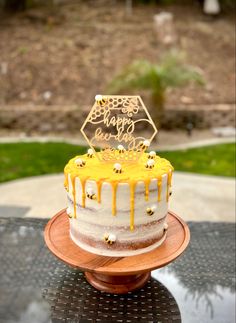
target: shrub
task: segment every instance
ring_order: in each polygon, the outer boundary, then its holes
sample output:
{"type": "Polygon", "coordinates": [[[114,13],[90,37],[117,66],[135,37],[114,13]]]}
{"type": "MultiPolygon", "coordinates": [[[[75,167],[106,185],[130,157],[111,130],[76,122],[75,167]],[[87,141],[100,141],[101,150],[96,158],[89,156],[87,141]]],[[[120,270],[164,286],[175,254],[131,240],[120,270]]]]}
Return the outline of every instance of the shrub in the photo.
{"type": "Polygon", "coordinates": [[[151,99],[151,107],[153,119],[157,127],[161,127],[161,120],[163,115],[165,99],[165,93],[168,88],[171,88],[185,85],[191,81],[193,81],[199,84],[204,84],[203,79],[200,73],[192,67],[183,64],[183,55],[175,52],[171,52],[158,64],[152,63],[147,60],[137,60],[129,65],[118,75],[114,79],[108,86],[108,93],[119,93],[124,90],[139,89],[144,89],[148,91],[151,99]]]}

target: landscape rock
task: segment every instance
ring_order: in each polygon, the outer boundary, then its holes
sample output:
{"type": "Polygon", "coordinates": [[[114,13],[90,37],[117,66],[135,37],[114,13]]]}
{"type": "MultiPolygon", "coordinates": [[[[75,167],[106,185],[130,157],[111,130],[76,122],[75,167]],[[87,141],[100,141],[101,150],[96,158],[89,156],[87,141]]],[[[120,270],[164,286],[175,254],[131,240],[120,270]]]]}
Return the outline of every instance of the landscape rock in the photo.
{"type": "Polygon", "coordinates": [[[212,130],[213,134],[219,137],[235,137],[236,135],[236,131],[235,127],[219,127],[217,128],[212,128],[212,130]]]}

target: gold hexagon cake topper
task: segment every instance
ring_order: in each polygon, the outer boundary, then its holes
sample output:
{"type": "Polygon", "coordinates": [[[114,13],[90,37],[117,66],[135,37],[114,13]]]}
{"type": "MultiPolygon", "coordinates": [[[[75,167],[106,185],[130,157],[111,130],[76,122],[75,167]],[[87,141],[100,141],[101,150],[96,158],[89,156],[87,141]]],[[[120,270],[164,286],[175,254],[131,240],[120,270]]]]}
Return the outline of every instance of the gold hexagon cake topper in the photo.
{"type": "Polygon", "coordinates": [[[144,104],[140,96],[103,95],[96,95],[94,104],[81,129],[82,134],[99,159],[106,162],[125,161],[130,162],[138,160],[146,149],[150,144],[157,132],[155,125],[144,104]],[[100,148],[101,152],[100,154],[96,154],[98,148],[100,148]]]}

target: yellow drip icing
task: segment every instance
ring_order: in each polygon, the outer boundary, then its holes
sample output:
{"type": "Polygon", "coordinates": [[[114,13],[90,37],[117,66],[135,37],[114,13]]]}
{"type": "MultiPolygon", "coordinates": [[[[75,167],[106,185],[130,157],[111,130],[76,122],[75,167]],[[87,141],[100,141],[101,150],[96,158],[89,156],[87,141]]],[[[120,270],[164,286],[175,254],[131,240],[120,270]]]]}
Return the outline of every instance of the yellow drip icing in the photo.
{"type": "Polygon", "coordinates": [[[158,202],[162,201],[161,200],[161,196],[162,186],[162,176],[161,176],[156,180],[158,180],[157,185],[158,183],[158,202]]]}
{"type": "Polygon", "coordinates": [[[147,179],[146,181],[145,179],[145,200],[148,201],[149,197],[149,187],[151,179],[147,179]]]}
{"type": "Polygon", "coordinates": [[[65,173],[64,186],[67,191],[68,191],[69,187],[68,181],[68,177],[69,175],[65,173]]]}
{"type": "Polygon", "coordinates": [[[82,178],[80,179],[81,181],[82,197],[82,207],[85,207],[86,194],[85,191],[86,182],[87,178],[82,178]]]}
{"type": "Polygon", "coordinates": [[[77,217],[76,212],[76,193],[75,184],[76,176],[71,176],[72,190],[73,199],[74,213],[74,218],[75,218],[77,217]]]}
{"type": "Polygon", "coordinates": [[[115,182],[111,182],[112,188],[112,215],[116,215],[116,200],[117,184],[119,183],[115,182]]]}
{"type": "MultiPolygon", "coordinates": [[[[74,202],[74,217],[76,217],[76,202],[75,181],[76,177],[80,178],[82,190],[82,207],[85,207],[85,202],[86,198],[85,189],[87,180],[95,181],[97,188],[97,200],[99,204],[101,201],[101,188],[103,183],[106,182],[110,183],[112,187],[112,214],[116,215],[116,203],[117,187],[119,183],[126,183],[130,185],[130,229],[134,230],[134,204],[135,186],[138,181],[143,181],[145,184],[145,199],[148,200],[149,196],[149,187],[151,179],[158,179],[158,201],[162,200],[161,199],[162,175],[168,174],[167,187],[169,187],[171,182],[171,176],[173,168],[168,160],[167,160],[156,155],[154,168],[150,171],[145,166],[147,159],[147,153],[144,153],[140,159],[136,163],[122,162],[122,174],[113,173],[113,162],[100,162],[98,158],[89,158],[87,155],[77,156],[70,160],[65,167],[65,186],[68,187],[68,176],[71,175],[72,187],[72,191],[74,202]],[[86,161],[86,165],[83,167],[78,167],[75,163],[75,158],[80,158],[86,161]]],[[[167,188],[168,194],[169,195],[169,188],[167,188]]]]}
{"type": "Polygon", "coordinates": [[[135,197],[135,193],[136,181],[135,183],[134,181],[130,183],[130,229],[131,231],[134,230],[134,207],[135,197]]]}
{"type": "Polygon", "coordinates": [[[167,186],[166,199],[167,203],[169,200],[169,189],[171,185],[172,176],[172,172],[171,170],[168,174],[167,179],[167,186]]]}
{"type": "Polygon", "coordinates": [[[101,193],[102,181],[100,180],[96,182],[97,186],[97,202],[100,203],[101,203],[101,193]]]}

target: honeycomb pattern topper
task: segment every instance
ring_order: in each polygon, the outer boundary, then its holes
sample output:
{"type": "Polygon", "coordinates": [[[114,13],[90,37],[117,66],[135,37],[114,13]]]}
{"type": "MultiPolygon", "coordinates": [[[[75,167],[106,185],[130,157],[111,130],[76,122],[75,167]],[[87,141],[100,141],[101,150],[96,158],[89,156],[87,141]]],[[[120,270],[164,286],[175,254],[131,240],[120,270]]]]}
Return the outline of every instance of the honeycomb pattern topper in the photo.
{"type": "Polygon", "coordinates": [[[112,162],[119,161],[137,161],[149,145],[157,132],[155,125],[148,112],[140,96],[96,95],[94,104],[81,129],[82,134],[98,158],[102,161],[112,162]],[[96,154],[99,147],[101,151],[101,154],[96,154]]]}

